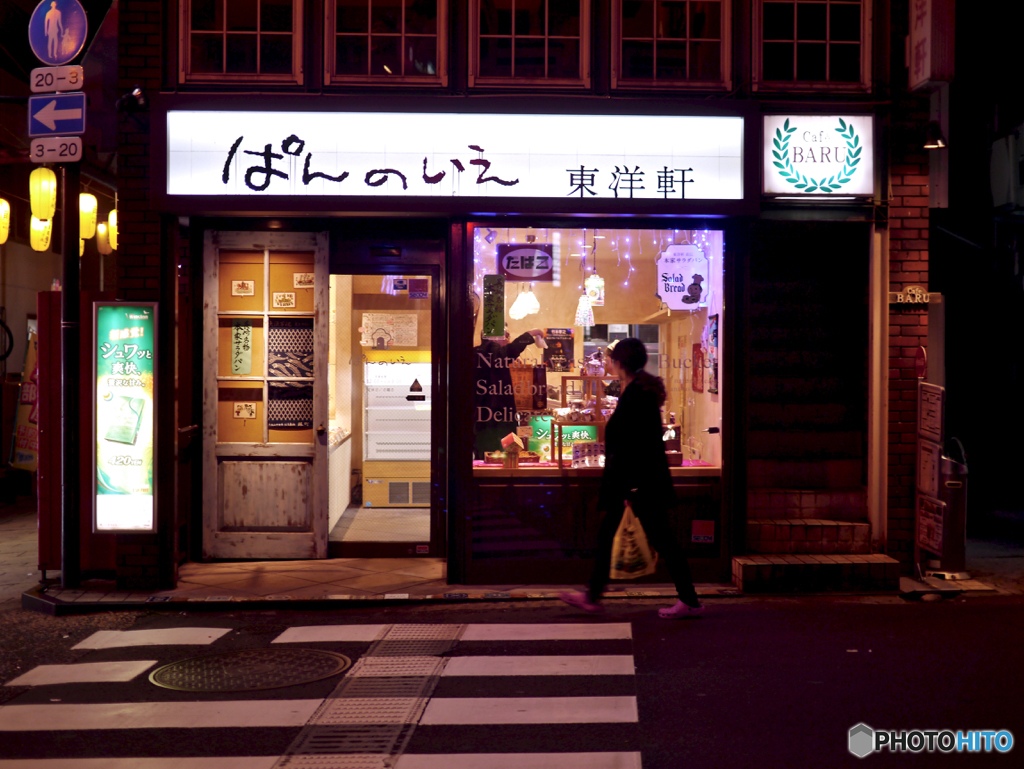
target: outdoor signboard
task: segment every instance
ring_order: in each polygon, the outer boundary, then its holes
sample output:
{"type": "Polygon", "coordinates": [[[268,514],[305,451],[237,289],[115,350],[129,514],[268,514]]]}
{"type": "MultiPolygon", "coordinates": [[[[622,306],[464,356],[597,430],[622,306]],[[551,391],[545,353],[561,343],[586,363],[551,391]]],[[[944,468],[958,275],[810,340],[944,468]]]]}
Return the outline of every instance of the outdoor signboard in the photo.
{"type": "Polygon", "coordinates": [[[763,194],[770,196],[799,197],[866,197],[874,194],[873,141],[874,120],[871,115],[780,115],[764,115],[763,152],[763,194]]]}
{"type": "Polygon", "coordinates": [[[94,309],[94,465],[94,532],[155,532],[155,423],[156,397],[155,368],[158,350],[156,342],[157,324],[156,303],[138,303],[94,302],[94,309]]]}

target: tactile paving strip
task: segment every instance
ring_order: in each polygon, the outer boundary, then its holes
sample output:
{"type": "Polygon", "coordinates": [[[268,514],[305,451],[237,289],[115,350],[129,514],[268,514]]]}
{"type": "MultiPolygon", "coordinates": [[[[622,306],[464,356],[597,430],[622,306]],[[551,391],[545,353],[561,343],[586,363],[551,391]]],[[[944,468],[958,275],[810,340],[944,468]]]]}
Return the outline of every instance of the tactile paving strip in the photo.
{"type": "Polygon", "coordinates": [[[440,675],[445,661],[437,657],[425,656],[417,657],[364,657],[358,660],[348,674],[347,678],[362,677],[430,676],[440,675]]]}
{"type": "Polygon", "coordinates": [[[418,716],[419,697],[401,698],[377,697],[331,697],[325,703],[325,707],[314,716],[314,723],[324,725],[357,724],[395,724],[408,723],[418,716]]]}
{"type": "Polygon", "coordinates": [[[375,657],[397,657],[440,656],[449,651],[463,631],[463,625],[441,625],[410,624],[392,626],[381,639],[374,643],[368,651],[366,656],[375,657]]]}
{"type": "Polygon", "coordinates": [[[313,682],[341,673],[351,665],[351,659],[335,652],[312,649],[289,648],[237,650],[181,660],[156,669],[148,676],[151,682],[160,687],[182,691],[205,692],[237,692],[279,688],[313,682]]]}
{"type": "Polygon", "coordinates": [[[387,761],[389,757],[380,755],[297,755],[286,757],[285,762],[278,764],[281,769],[388,769],[387,761]]]}

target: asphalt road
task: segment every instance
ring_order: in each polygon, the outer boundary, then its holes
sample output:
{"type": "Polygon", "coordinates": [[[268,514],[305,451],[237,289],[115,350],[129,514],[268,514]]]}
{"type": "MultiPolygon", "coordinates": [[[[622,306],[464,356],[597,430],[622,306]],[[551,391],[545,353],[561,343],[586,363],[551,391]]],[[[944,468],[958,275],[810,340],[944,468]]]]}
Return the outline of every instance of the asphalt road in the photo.
{"type": "MultiPolygon", "coordinates": [[[[1024,600],[1018,595],[912,603],[896,598],[711,599],[704,617],[675,623],[658,619],[653,601],[610,601],[606,614],[593,618],[552,602],[456,606],[402,606],[322,612],[296,611],[168,613],[25,619],[20,609],[0,614],[4,683],[23,673],[81,671],[93,663],[120,663],[125,681],[5,686],[6,704],[0,710],[0,767],[75,767],[74,758],[113,758],[102,766],[163,767],[159,757],[211,758],[214,766],[272,767],[307,730],[316,710],[359,668],[312,683],[237,693],[193,693],[155,687],[148,673],[167,663],[229,650],[321,649],[338,652],[365,666],[391,653],[372,640],[400,630],[458,626],[459,639],[437,656],[445,673],[431,677],[422,708],[401,736],[398,769],[518,767],[675,769],[679,767],[1021,766],[1021,744],[1004,753],[875,753],[862,760],[848,752],[848,729],[862,722],[878,730],[1006,730],[1024,740],[1024,600]],[[124,645],[141,630],[150,630],[146,645],[124,645]],[[190,632],[208,640],[185,644],[175,633],[190,632]],[[71,648],[103,638],[108,648],[71,648]]],[[[372,708],[354,719],[382,726],[392,717],[372,708]]],[[[395,674],[374,679],[395,685],[412,680],[395,674]]]]}

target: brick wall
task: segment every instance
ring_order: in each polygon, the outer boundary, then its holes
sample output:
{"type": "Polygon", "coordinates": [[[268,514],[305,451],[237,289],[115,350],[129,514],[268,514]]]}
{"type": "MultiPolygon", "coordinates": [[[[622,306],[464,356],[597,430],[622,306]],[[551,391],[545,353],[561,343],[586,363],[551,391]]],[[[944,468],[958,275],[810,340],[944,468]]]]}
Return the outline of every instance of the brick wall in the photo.
{"type": "MultiPolygon", "coordinates": [[[[928,319],[925,311],[890,308],[889,323],[888,545],[888,554],[901,561],[905,574],[911,570],[913,556],[917,414],[917,381],[914,357],[919,346],[927,347],[928,319]]],[[[889,290],[898,292],[911,285],[928,286],[929,182],[927,157],[923,155],[907,155],[893,165],[890,178],[891,194],[889,213],[889,290]]]]}
{"type": "MultiPolygon", "coordinates": [[[[148,111],[121,111],[118,124],[118,206],[117,293],[120,299],[132,301],[159,301],[161,265],[161,219],[150,207],[150,117],[148,111]]],[[[119,5],[118,82],[119,94],[129,93],[137,84],[151,97],[161,88],[162,38],[160,31],[164,25],[160,0],[121,0],[119,5]]],[[[159,587],[159,548],[157,535],[118,535],[117,540],[116,567],[118,588],[144,590],[159,587]]]]}

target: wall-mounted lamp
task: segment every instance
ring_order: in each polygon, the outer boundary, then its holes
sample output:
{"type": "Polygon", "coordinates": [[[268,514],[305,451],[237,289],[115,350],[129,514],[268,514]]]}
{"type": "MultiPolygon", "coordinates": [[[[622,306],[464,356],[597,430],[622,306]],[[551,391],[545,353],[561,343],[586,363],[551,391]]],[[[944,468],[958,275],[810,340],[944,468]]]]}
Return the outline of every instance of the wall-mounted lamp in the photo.
{"type": "Polygon", "coordinates": [[[945,148],[947,145],[938,122],[932,121],[927,125],[925,138],[924,149],[932,150],[945,148]]]}
{"type": "Polygon", "coordinates": [[[121,96],[116,103],[116,110],[120,110],[135,111],[145,109],[148,103],[147,98],[141,86],[136,84],[130,92],[121,96]]]}

